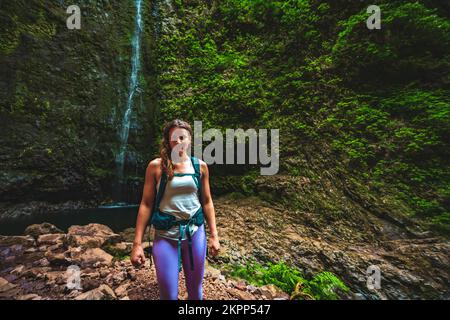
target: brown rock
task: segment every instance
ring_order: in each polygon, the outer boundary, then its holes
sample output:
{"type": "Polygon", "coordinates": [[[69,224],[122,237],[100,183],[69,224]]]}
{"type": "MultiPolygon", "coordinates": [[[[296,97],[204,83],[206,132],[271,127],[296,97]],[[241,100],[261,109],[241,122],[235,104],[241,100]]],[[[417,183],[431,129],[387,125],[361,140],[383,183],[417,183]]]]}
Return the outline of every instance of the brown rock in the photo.
{"type": "Polygon", "coordinates": [[[69,246],[79,246],[85,248],[93,248],[100,247],[107,244],[111,244],[119,242],[121,238],[120,235],[116,234],[108,227],[100,224],[93,223],[83,226],[73,226],[69,228],[67,236],[69,246]]]}
{"type": "Polygon", "coordinates": [[[21,254],[23,250],[23,245],[19,244],[14,244],[16,245],[13,245],[9,247],[11,251],[12,252],[21,254]]]}
{"type": "Polygon", "coordinates": [[[115,294],[119,297],[123,297],[127,295],[128,293],[128,288],[130,284],[131,283],[125,283],[121,285],[114,290],[115,294]]]}
{"type": "MultiPolygon", "coordinates": [[[[74,289],[70,291],[71,292],[64,297],[68,299],[73,299],[80,295],[81,292],[79,290],[75,289],[74,289]]],[[[64,287],[67,289],[64,290],[70,290],[66,288],[68,287],[64,287]]]]}
{"type": "Polygon", "coordinates": [[[10,289],[2,292],[0,290],[0,298],[3,299],[11,300],[15,298],[14,297],[18,295],[20,291],[20,289],[16,287],[14,287],[10,289]]]}
{"type": "Polygon", "coordinates": [[[16,256],[12,255],[10,256],[9,256],[3,259],[4,262],[11,263],[16,259],[16,256]]]}
{"type": "Polygon", "coordinates": [[[23,272],[25,268],[24,265],[18,265],[20,266],[16,266],[10,273],[14,275],[21,275],[23,272]]]}
{"type": "Polygon", "coordinates": [[[110,273],[111,272],[107,269],[101,269],[100,272],[100,276],[103,278],[107,277],[110,273]]]}
{"type": "Polygon", "coordinates": [[[39,300],[42,298],[39,295],[35,294],[25,294],[27,295],[22,295],[17,297],[17,300],[39,300]]]}
{"type": "Polygon", "coordinates": [[[64,241],[66,236],[65,234],[57,233],[54,233],[50,234],[45,234],[38,236],[38,237],[37,241],[38,245],[49,245],[62,244],[64,241]]]}
{"type": "Polygon", "coordinates": [[[225,288],[225,290],[233,296],[240,300],[255,300],[255,297],[251,294],[249,292],[243,291],[237,289],[231,288],[225,288]]]}
{"type": "Polygon", "coordinates": [[[86,271],[83,275],[83,278],[92,278],[90,279],[99,278],[100,276],[100,272],[87,272],[87,269],[86,271]]]}
{"type": "Polygon", "coordinates": [[[74,299],[76,300],[112,300],[117,299],[117,298],[113,290],[108,286],[103,284],[97,288],[86,292],[79,295],[74,299]]]}
{"type": "Polygon", "coordinates": [[[64,253],[56,253],[50,250],[45,253],[46,260],[47,259],[51,265],[60,265],[65,266],[63,265],[68,265],[71,263],[71,259],[64,253]]]}
{"type": "Polygon", "coordinates": [[[11,299],[18,294],[20,290],[16,287],[18,286],[14,284],[5,279],[0,277],[0,298],[7,299],[11,299]]]}
{"type": "Polygon", "coordinates": [[[29,236],[6,236],[0,235],[0,246],[5,246],[22,245],[28,247],[32,247],[35,243],[35,241],[33,237],[29,236]]]}
{"type": "Polygon", "coordinates": [[[125,280],[127,276],[127,272],[125,271],[121,271],[121,272],[114,274],[114,276],[112,278],[113,283],[116,285],[120,284],[121,283],[125,280]]]}
{"type": "Polygon", "coordinates": [[[80,260],[81,254],[82,256],[83,251],[81,247],[71,247],[66,251],[63,253],[67,256],[72,260],[80,260]]]}
{"type": "Polygon", "coordinates": [[[35,268],[31,268],[23,272],[24,276],[31,278],[38,278],[42,276],[40,275],[44,275],[48,272],[51,271],[51,268],[49,267],[33,267],[35,268]]]}
{"type": "Polygon", "coordinates": [[[127,275],[128,279],[131,279],[129,280],[135,281],[137,278],[135,270],[127,270],[127,275]]]}
{"type": "Polygon", "coordinates": [[[72,259],[72,263],[79,264],[83,267],[90,267],[107,266],[111,265],[113,258],[110,254],[107,253],[103,250],[99,248],[89,248],[84,252],[82,252],[79,256],[72,259]]]}
{"type": "Polygon", "coordinates": [[[47,281],[48,284],[64,284],[67,282],[66,279],[66,273],[63,271],[50,271],[45,274],[47,281]]]}
{"type": "Polygon", "coordinates": [[[211,265],[206,265],[205,272],[205,274],[211,276],[213,278],[219,278],[221,274],[221,271],[217,269],[210,266],[211,265]]]}
{"type": "Polygon", "coordinates": [[[50,262],[45,258],[43,258],[38,260],[33,263],[33,266],[37,266],[46,267],[50,265],[50,262]]]}
{"type": "MultiPolygon", "coordinates": [[[[133,242],[135,237],[135,228],[128,228],[119,233],[123,240],[123,241],[128,242],[133,242]]],[[[149,228],[147,227],[144,234],[143,239],[147,241],[153,240],[154,236],[154,231],[150,232],[149,228]]]]}
{"type": "Polygon", "coordinates": [[[26,251],[25,249],[25,253],[33,253],[37,251],[37,249],[33,247],[28,248],[26,251]]]}
{"type": "Polygon", "coordinates": [[[272,284],[268,284],[263,286],[259,288],[260,293],[270,300],[289,300],[289,295],[276,286],[272,284]]]}
{"type": "Polygon", "coordinates": [[[41,235],[47,234],[58,233],[63,233],[63,231],[59,229],[55,226],[49,223],[44,223],[40,224],[35,224],[31,225],[26,228],[24,233],[31,236],[35,238],[37,238],[41,235]]]}
{"type": "Polygon", "coordinates": [[[120,242],[111,245],[105,246],[104,249],[109,253],[116,256],[122,256],[129,255],[131,252],[133,245],[133,243],[127,242],[120,242]]]}
{"type": "Polygon", "coordinates": [[[92,278],[87,278],[82,280],[82,285],[83,291],[87,291],[92,290],[98,287],[101,283],[102,282],[98,279],[92,278]]]}
{"type": "Polygon", "coordinates": [[[2,293],[10,290],[16,287],[16,285],[11,283],[5,279],[1,277],[0,278],[0,292],[2,293]]]}
{"type": "Polygon", "coordinates": [[[239,281],[236,283],[234,283],[235,288],[236,288],[242,291],[246,290],[247,286],[248,285],[244,282],[246,281],[239,281]]]}
{"type": "Polygon", "coordinates": [[[55,251],[63,247],[63,243],[57,243],[53,245],[52,245],[47,248],[47,250],[51,251],[55,251]]]}

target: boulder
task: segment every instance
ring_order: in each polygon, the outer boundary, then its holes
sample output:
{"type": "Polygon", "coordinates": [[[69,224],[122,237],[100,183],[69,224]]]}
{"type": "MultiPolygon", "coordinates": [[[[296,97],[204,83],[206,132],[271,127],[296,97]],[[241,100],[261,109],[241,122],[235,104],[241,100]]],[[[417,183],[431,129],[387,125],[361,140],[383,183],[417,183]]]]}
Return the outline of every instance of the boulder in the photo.
{"type": "Polygon", "coordinates": [[[69,228],[67,235],[68,244],[75,247],[78,246],[85,248],[96,248],[101,247],[104,245],[118,243],[121,239],[120,235],[116,234],[108,227],[104,225],[93,223],[84,226],[80,226],[76,225],[69,228]]]}
{"type": "Polygon", "coordinates": [[[40,235],[58,233],[63,233],[63,231],[59,229],[55,226],[49,223],[43,223],[39,224],[35,224],[31,225],[26,228],[24,233],[33,237],[37,239],[40,235]]]}

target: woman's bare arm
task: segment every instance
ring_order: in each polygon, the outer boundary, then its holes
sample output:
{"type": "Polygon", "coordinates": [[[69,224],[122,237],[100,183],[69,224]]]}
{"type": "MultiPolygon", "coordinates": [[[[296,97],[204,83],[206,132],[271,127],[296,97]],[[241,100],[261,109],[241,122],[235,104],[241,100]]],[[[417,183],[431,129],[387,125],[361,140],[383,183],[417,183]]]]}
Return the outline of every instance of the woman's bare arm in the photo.
{"type": "Polygon", "coordinates": [[[159,163],[156,159],[150,162],[146,170],[145,181],[144,185],[142,198],[139,209],[136,224],[135,237],[134,241],[134,245],[141,245],[144,233],[149,221],[154,202],[156,185],[156,174],[159,164],[159,163]]]}
{"type": "Polygon", "coordinates": [[[209,246],[211,250],[212,255],[216,255],[220,249],[219,238],[217,228],[216,226],[215,211],[210,190],[209,175],[209,170],[207,164],[201,160],[201,167],[202,177],[201,181],[202,185],[202,199],[203,209],[208,225],[210,233],[210,237],[209,246]]]}

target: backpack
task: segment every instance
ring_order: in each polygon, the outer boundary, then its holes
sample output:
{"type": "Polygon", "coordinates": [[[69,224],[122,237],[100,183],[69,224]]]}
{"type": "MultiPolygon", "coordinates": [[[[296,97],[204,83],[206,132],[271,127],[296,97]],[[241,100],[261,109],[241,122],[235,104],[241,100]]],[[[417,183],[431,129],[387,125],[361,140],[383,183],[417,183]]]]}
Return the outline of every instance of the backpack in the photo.
{"type": "Polygon", "coordinates": [[[184,220],[178,220],[172,215],[167,213],[161,212],[159,206],[164,193],[167,182],[167,173],[162,172],[160,183],[157,193],[150,220],[150,225],[152,225],[159,230],[167,230],[178,224],[179,229],[178,248],[178,270],[181,271],[181,247],[183,234],[186,233],[188,242],[190,262],[191,270],[194,270],[192,246],[192,235],[190,231],[192,225],[201,226],[204,222],[204,217],[202,200],[201,196],[202,190],[200,164],[198,158],[191,156],[191,161],[194,167],[195,173],[174,173],[174,176],[182,176],[191,175],[197,187],[199,200],[201,205],[197,211],[190,219],[184,220]]]}

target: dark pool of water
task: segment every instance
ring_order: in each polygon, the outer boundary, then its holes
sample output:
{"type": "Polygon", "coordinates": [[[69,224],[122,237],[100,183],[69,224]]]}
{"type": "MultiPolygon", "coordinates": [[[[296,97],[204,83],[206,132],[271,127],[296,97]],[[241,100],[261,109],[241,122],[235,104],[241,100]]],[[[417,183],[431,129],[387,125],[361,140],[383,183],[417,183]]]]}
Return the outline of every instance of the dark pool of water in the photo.
{"type": "Polygon", "coordinates": [[[135,227],[139,205],[108,205],[89,209],[67,210],[59,212],[41,214],[37,214],[32,216],[8,220],[2,220],[0,223],[0,235],[22,235],[27,226],[40,223],[47,222],[52,224],[66,232],[69,227],[73,225],[85,225],[91,223],[99,223],[109,226],[115,232],[119,232],[129,227],[135,227]]]}

